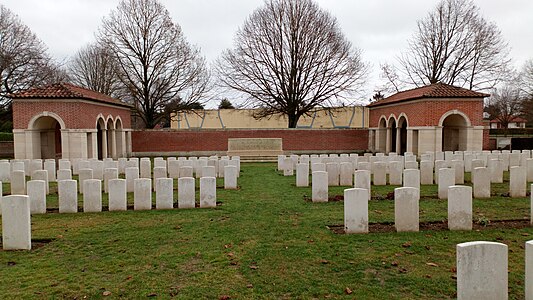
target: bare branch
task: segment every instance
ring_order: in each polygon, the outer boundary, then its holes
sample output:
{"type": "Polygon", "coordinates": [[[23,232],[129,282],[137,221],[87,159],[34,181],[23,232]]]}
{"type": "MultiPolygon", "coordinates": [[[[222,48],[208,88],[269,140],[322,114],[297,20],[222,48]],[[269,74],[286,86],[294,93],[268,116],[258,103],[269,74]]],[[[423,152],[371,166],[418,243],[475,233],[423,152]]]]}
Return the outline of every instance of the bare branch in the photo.
{"type": "Polygon", "coordinates": [[[360,53],[343,35],[335,18],[320,8],[313,0],[268,0],[263,7],[256,10],[245,22],[241,29],[236,34],[234,48],[224,52],[216,67],[221,83],[248,96],[250,106],[261,109],[256,117],[264,117],[276,114],[288,115],[289,127],[296,127],[299,118],[319,106],[331,106],[333,100],[351,95],[361,87],[367,72],[367,67],[362,61],[360,53]]]}

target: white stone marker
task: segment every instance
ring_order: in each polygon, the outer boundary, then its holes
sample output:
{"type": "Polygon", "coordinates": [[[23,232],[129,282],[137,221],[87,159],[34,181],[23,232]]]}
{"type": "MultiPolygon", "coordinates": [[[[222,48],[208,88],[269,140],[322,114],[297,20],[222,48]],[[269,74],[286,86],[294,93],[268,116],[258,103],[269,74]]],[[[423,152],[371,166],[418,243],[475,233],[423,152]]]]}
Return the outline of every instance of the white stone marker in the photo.
{"type": "Polygon", "coordinates": [[[524,286],[525,284],[525,299],[528,300],[533,300],[533,240],[532,240],[525,242],[525,281],[524,286]]]}
{"type": "Polygon", "coordinates": [[[463,161],[464,161],[465,172],[471,172],[472,170],[472,160],[474,159],[474,155],[471,153],[464,153],[464,157],[463,161]]]}
{"type": "Polygon", "coordinates": [[[455,172],[455,184],[464,184],[464,165],[463,161],[459,160],[452,160],[451,165],[455,172]]]}
{"type": "Polygon", "coordinates": [[[527,181],[529,182],[533,182],[533,159],[526,159],[526,165],[527,181]]]}
{"type": "Polygon", "coordinates": [[[510,189],[510,197],[526,197],[527,182],[526,181],[526,171],[525,167],[512,166],[510,169],[510,181],[509,185],[510,189]]]}
{"type": "Polygon", "coordinates": [[[278,155],[277,158],[277,170],[280,171],[284,170],[284,161],[286,157],[285,155],[278,155]]]}
{"type": "Polygon", "coordinates": [[[309,185],[309,167],[308,165],[303,163],[299,163],[297,166],[296,171],[296,186],[299,187],[308,187],[309,185]]]}
{"type": "Polygon", "coordinates": [[[204,159],[203,156],[201,159],[197,161],[196,167],[194,171],[195,171],[195,178],[200,179],[203,175],[202,171],[204,167],[207,167],[207,158],[204,159]]]}
{"type": "Polygon", "coordinates": [[[43,170],[43,163],[42,159],[34,159],[30,161],[28,172],[31,174],[35,171],[39,170],[43,170]]]}
{"type": "Polygon", "coordinates": [[[402,185],[402,181],[403,169],[402,163],[398,161],[391,161],[389,164],[389,184],[392,185],[402,185]]]}
{"type": "Polygon", "coordinates": [[[104,181],[103,179],[104,191],[106,193],[108,193],[109,189],[108,188],[108,184],[110,180],[114,179],[118,179],[119,172],[118,168],[107,168],[105,169],[104,170],[104,181]]]}
{"type": "Polygon", "coordinates": [[[175,179],[179,178],[179,170],[181,163],[181,161],[177,160],[169,160],[168,163],[168,169],[169,177],[175,179]]]}
{"type": "Polygon", "coordinates": [[[69,169],[61,169],[57,171],[57,181],[64,180],[71,180],[72,178],[72,171],[69,169]]]}
{"type": "Polygon", "coordinates": [[[104,162],[99,160],[94,160],[90,162],[90,167],[93,171],[93,179],[96,179],[103,180],[104,166],[104,162]]]}
{"type": "Polygon", "coordinates": [[[118,158],[118,164],[119,174],[125,174],[125,170],[127,162],[127,158],[118,158]]]}
{"type": "Polygon", "coordinates": [[[371,198],[371,181],[370,179],[371,175],[369,170],[358,170],[354,172],[354,187],[356,188],[360,188],[368,190],[368,200],[372,199],[371,198]]]}
{"type": "Polygon", "coordinates": [[[129,167],[125,168],[126,190],[128,192],[134,192],[134,180],[138,179],[139,177],[139,169],[136,167],[129,167]]]}
{"type": "Polygon", "coordinates": [[[317,171],[312,173],[312,202],[328,202],[328,173],[324,171],[317,171]]]}
{"type": "Polygon", "coordinates": [[[339,184],[342,186],[353,186],[353,176],[354,168],[352,163],[350,162],[344,162],[340,163],[340,180],[339,184]]]}
{"type": "Polygon", "coordinates": [[[102,193],[101,180],[97,179],[88,179],[84,181],[83,205],[83,212],[102,212],[102,193]]]}
{"type": "Polygon", "coordinates": [[[203,177],[216,177],[216,168],[213,166],[203,166],[201,169],[202,178],[203,177]]]}
{"type": "Polygon", "coordinates": [[[292,176],[294,172],[293,171],[293,161],[290,157],[286,157],[284,160],[283,165],[283,172],[284,176],[292,176]]]}
{"type": "Polygon", "coordinates": [[[326,164],[326,170],[328,174],[328,185],[331,186],[339,186],[339,164],[335,162],[331,162],[326,164]]]}
{"type": "Polygon", "coordinates": [[[152,178],[151,173],[151,163],[150,159],[146,158],[141,158],[140,163],[140,177],[138,178],[148,178],[148,179],[152,178]]]}
{"type": "Polygon", "coordinates": [[[160,210],[165,209],[173,209],[173,178],[165,178],[161,177],[153,180],[155,180],[156,205],[156,209],[160,210]]]}
{"type": "Polygon", "coordinates": [[[59,170],[63,170],[67,169],[72,171],[72,165],[70,161],[71,160],[65,159],[60,159],[59,162],[59,170]]]}
{"type": "Polygon", "coordinates": [[[489,159],[487,163],[490,175],[490,179],[492,183],[503,183],[503,169],[501,160],[497,159],[489,159]]]}
{"type": "Polygon", "coordinates": [[[154,168],[158,167],[162,167],[166,169],[167,165],[167,163],[164,159],[163,157],[158,157],[154,158],[154,168]]]}
{"type": "Polygon", "coordinates": [[[48,181],[51,182],[55,182],[56,180],[56,164],[55,160],[46,160],[44,163],[44,169],[47,171],[48,175],[48,181]]]}
{"type": "Polygon", "coordinates": [[[449,230],[472,230],[472,188],[468,186],[450,186],[448,192],[448,226],[449,230]]]}
{"type": "Polygon", "coordinates": [[[44,170],[37,170],[32,173],[31,178],[33,180],[41,180],[45,181],[46,193],[48,196],[49,192],[49,186],[48,175],[48,171],[44,170]]]}
{"type": "Polygon", "coordinates": [[[419,232],[419,203],[420,193],[419,189],[410,187],[402,187],[400,188],[394,188],[394,199],[395,221],[395,227],[397,232],[419,232]]]}
{"type": "Polygon", "coordinates": [[[2,242],[4,250],[31,250],[31,227],[30,204],[30,200],[28,196],[24,195],[10,195],[2,198],[1,204],[2,216],[2,242]]]}
{"type": "Polygon", "coordinates": [[[165,167],[154,167],[153,172],[153,188],[155,192],[157,178],[158,179],[161,178],[167,178],[167,172],[165,167]]]}
{"type": "Polygon", "coordinates": [[[420,170],[416,169],[405,169],[403,172],[403,187],[411,187],[415,188],[420,189],[420,170]]]}
{"type": "Polygon", "coordinates": [[[474,198],[490,198],[491,194],[491,179],[488,168],[479,167],[478,168],[474,168],[472,173],[474,178],[473,183],[473,192],[474,198]]]}
{"type": "MultiPolygon", "coordinates": [[[[183,177],[178,179],[178,208],[182,209],[185,208],[195,208],[195,179],[192,177],[183,177]]],[[[226,168],[232,168],[236,170],[236,167],[232,166],[226,166],[226,168]]]]}
{"type": "Polygon", "coordinates": [[[311,166],[311,172],[320,171],[324,171],[325,173],[326,169],[326,165],[323,163],[312,163],[311,166]]]}
{"type": "Polygon", "coordinates": [[[46,214],[46,182],[43,180],[32,180],[27,182],[27,193],[29,197],[30,205],[30,214],[46,214]]]}
{"type": "Polygon", "coordinates": [[[509,156],[509,168],[513,167],[514,166],[520,166],[520,153],[511,153],[509,156]]]}
{"type": "Polygon", "coordinates": [[[449,187],[455,185],[455,170],[451,168],[442,168],[438,170],[439,175],[438,178],[438,195],[439,199],[447,199],[448,195],[447,195],[449,187]]]}
{"type": "Polygon", "coordinates": [[[10,180],[11,167],[10,163],[6,161],[2,161],[1,163],[0,161],[0,181],[3,182],[9,182],[10,180]]]}
{"type": "Polygon", "coordinates": [[[203,208],[212,208],[216,207],[216,178],[214,177],[202,177],[200,180],[200,207],[203,208]]]}
{"type": "Polygon", "coordinates": [[[89,179],[93,179],[93,170],[91,169],[80,169],[79,171],[79,175],[78,179],[79,183],[79,187],[78,188],[80,193],[83,194],[84,192],[84,181],[89,179]]]}
{"type": "Polygon", "coordinates": [[[433,168],[433,162],[429,161],[421,161],[420,164],[420,180],[422,185],[428,185],[433,184],[434,173],[433,168]]]}
{"type": "Polygon", "coordinates": [[[381,162],[376,162],[372,164],[373,168],[373,184],[379,186],[386,185],[386,167],[387,163],[381,162]]]}
{"type": "Polygon", "coordinates": [[[127,211],[127,202],[126,183],[126,179],[111,179],[108,183],[108,199],[109,205],[108,207],[109,211],[127,211]]]}
{"type": "Polygon", "coordinates": [[[436,160],[434,164],[434,168],[435,176],[434,180],[438,185],[439,174],[439,170],[442,168],[447,168],[448,166],[447,162],[443,160],[436,160]]]}
{"type": "Polygon", "coordinates": [[[230,165],[228,165],[224,167],[224,189],[237,189],[237,178],[238,170],[236,166],[230,165]]]}
{"type": "Polygon", "coordinates": [[[179,174],[180,178],[183,177],[193,177],[194,175],[194,168],[190,166],[183,166],[179,168],[179,174]]]}
{"type": "Polygon", "coordinates": [[[25,172],[23,171],[16,170],[11,173],[11,195],[25,195],[26,193],[26,183],[25,172]]]}
{"type": "Polygon", "coordinates": [[[59,213],[78,213],[78,186],[76,180],[62,180],[58,182],[58,195],[59,209],[59,213]]]}
{"type": "Polygon", "coordinates": [[[356,188],[349,189],[344,189],[344,223],[345,233],[349,234],[352,233],[368,233],[368,190],[364,189],[356,188]]]}
{"type": "Polygon", "coordinates": [[[148,178],[139,178],[134,180],[134,210],[151,210],[152,206],[152,180],[148,178]]]}
{"type": "Polygon", "coordinates": [[[479,241],[472,242],[463,243],[456,245],[457,259],[456,263],[457,269],[457,299],[461,300],[484,299],[482,300],[497,299],[508,299],[508,246],[502,243],[479,241]]]}

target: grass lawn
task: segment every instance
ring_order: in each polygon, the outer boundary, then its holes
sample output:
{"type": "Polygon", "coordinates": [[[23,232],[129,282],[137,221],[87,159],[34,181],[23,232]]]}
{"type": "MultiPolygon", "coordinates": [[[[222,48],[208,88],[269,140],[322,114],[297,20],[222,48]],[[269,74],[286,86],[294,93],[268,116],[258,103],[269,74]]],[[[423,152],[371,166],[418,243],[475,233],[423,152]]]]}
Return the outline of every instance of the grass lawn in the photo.
{"type": "MultiPolygon", "coordinates": [[[[458,243],[480,240],[503,242],[509,246],[509,299],[524,299],[524,243],[533,238],[533,228],[482,229],[468,232],[426,231],[415,233],[372,233],[360,235],[335,234],[328,226],[343,224],[343,201],[314,204],[304,199],[311,196],[311,188],[295,188],[295,177],[284,177],[276,172],[274,163],[243,163],[239,182],[240,190],[232,191],[217,189],[219,205],[216,209],[199,209],[160,211],[141,211],[64,214],[53,213],[32,216],[32,238],[38,247],[30,251],[0,251],[0,299],[25,298],[101,298],[110,293],[107,298],[152,298],[220,299],[311,299],[315,298],[400,299],[439,299],[454,298],[456,291],[455,268],[455,247],[458,243]]],[[[473,201],[474,221],[485,224],[489,221],[508,219],[529,219],[529,199],[501,197],[509,189],[507,183],[493,185],[493,198],[473,201]]],[[[421,191],[420,222],[446,220],[447,201],[436,200],[437,186],[423,186],[421,191]]],[[[370,222],[394,222],[394,200],[370,200],[369,207],[370,222]]],[[[374,187],[372,195],[383,199],[395,186],[374,187]]],[[[48,197],[48,208],[57,208],[57,194],[48,197]]],[[[345,187],[330,188],[330,196],[341,195],[345,187]]],[[[3,192],[9,191],[9,185],[4,183],[3,192]]],[[[54,183],[51,188],[52,194],[58,190],[54,183]]]]}

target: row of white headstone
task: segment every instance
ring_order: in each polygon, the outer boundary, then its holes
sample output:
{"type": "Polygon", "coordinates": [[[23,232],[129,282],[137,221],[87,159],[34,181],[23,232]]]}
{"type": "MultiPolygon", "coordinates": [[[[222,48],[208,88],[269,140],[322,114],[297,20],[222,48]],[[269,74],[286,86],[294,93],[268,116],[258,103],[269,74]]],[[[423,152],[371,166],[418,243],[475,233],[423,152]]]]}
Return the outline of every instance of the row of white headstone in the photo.
{"type": "MultiPolygon", "coordinates": [[[[412,187],[401,187],[394,190],[395,227],[397,232],[415,232],[419,231],[419,209],[420,189],[412,187]]],[[[344,190],[344,227],[345,233],[368,233],[368,208],[369,190],[362,188],[352,188],[344,190]]],[[[472,230],[472,188],[468,186],[450,186],[448,189],[448,228],[451,230],[472,230]]]]}
{"type": "MultiPolygon", "coordinates": [[[[476,241],[457,244],[456,249],[457,283],[457,299],[462,300],[480,299],[484,300],[489,299],[508,299],[508,246],[502,243],[483,241],[476,241]]],[[[525,279],[524,284],[526,300],[533,300],[533,240],[525,242],[525,279]]]]}
{"type": "MultiPolygon", "coordinates": [[[[2,228],[3,246],[4,250],[23,249],[31,249],[31,228],[30,215],[46,213],[46,194],[45,181],[41,180],[28,181],[28,195],[11,195],[2,197],[0,203],[2,215],[2,228]]],[[[73,180],[61,180],[58,184],[59,213],[78,213],[78,201],[77,182],[73,180]]],[[[83,184],[85,191],[83,195],[83,212],[102,212],[102,206],[101,179],[86,179],[83,184]]],[[[109,183],[108,197],[109,201],[109,211],[127,211],[126,179],[111,179],[109,183]]],[[[134,210],[152,210],[152,180],[145,178],[134,179],[134,210]]],[[[156,209],[174,209],[173,190],[173,178],[158,178],[155,185],[156,209]]],[[[195,208],[195,177],[183,177],[178,179],[178,195],[177,199],[178,209],[195,208]]],[[[211,208],[216,207],[216,177],[201,177],[200,182],[200,208],[211,208]]]]}
{"type": "Polygon", "coordinates": [[[202,174],[204,167],[210,166],[214,168],[214,176],[219,177],[224,177],[224,167],[227,165],[235,166],[240,172],[240,157],[236,156],[231,157],[227,156],[220,157],[214,156],[210,157],[177,157],[168,157],[166,160],[161,157],[154,158],[153,169],[151,159],[146,157],[140,158],[120,158],[117,160],[107,158],[103,160],[91,159],[87,160],[79,159],[70,160],[66,159],[60,159],[57,167],[55,159],[48,159],[44,161],[40,159],[10,160],[0,160],[0,181],[5,182],[10,182],[13,171],[24,171],[27,175],[32,176],[35,171],[47,170],[48,181],[53,182],[66,176],[78,175],[81,169],[92,169],[96,179],[103,180],[104,173],[106,169],[117,169],[119,174],[125,174],[125,169],[129,167],[135,167],[139,169],[140,173],[140,178],[152,178],[152,171],[157,172],[160,174],[165,173],[165,177],[173,178],[188,177],[194,177],[198,178],[213,174],[202,174]],[[67,175],[66,172],[60,170],[70,170],[72,175],[67,175]]]}

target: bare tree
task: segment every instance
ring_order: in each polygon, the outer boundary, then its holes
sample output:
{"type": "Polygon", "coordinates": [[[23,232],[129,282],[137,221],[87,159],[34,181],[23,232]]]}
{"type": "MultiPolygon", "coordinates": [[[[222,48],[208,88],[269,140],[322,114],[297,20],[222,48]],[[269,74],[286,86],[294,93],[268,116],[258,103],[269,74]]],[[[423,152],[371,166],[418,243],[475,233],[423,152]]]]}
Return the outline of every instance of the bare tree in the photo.
{"type": "Polygon", "coordinates": [[[4,6],[0,4],[0,101],[1,109],[10,109],[11,100],[7,95],[35,86],[65,79],[65,74],[58,65],[53,62],[51,58],[47,53],[47,48],[26,25],[23,24],[19,17],[15,15],[8,9],[4,6]]]}
{"type": "Polygon", "coordinates": [[[91,44],[78,51],[69,63],[69,69],[70,81],[75,84],[120,99],[124,92],[124,87],[118,75],[119,68],[116,59],[108,49],[97,44],[91,44]]]}
{"type": "Polygon", "coordinates": [[[148,128],[155,127],[164,115],[164,108],[170,101],[199,102],[209,87],[209,76],[204,58],[200,54],[199,50],[188,43],[185,39],[180,27],[172,21],[169,13],[158,0],[122,0],[114,11],[104,20],[98,36],[99,41],[111,52],[118,62],[120,78],[127,90],[140,116],[148,128]]]}
{"type": "Polygon", "coordinates": [[[496,25],[485,20],[472,0],[442,0],[425,18],[417,22],[418,30],[410,40],[408,50],[399,57],[400,69],[405,76],[405,80],[417,86],[440,82],[464,87],[469,89],[480,90],[492,88],[503,79],[509,68],[510,59],[508,58],[509,48],[496,25]]]}
{"type": "Polygon", "coordinates": [[[489,113],[489,120],[497,120],[501,124],[502,128],[508,128],[509,123],[511,123],[517,118],[522,116],[523,95],[520,89],[512,84],[507,84],[498,89],[493,89],[490,96],[487,101],[485,109],[485,112],[489,113]]]}
{"type": "Polygon", "coordinates": [[[257,117],[264,117],[276,114],[285,114],[288,118],[288,127],[296,127],[299,118],[308,113],[318,106],[331,106],[334,101],[353,94],[363,82],[367,69],[361,58],[360,52],[344,37],[335,18],[331,14],[321,9],[313,0],[267,0],[264,6],[252,13],[235,35],[234,48],[224,52],[218,62],[216,69],[223,84],[242,93],[248,97],[248,105],[261,109],[257,117]]]}
{"type": "Polygon", "coordinates": [[[522,89],[527,95],[527,96],[533,100],[533,60],[530,59],[525,63],[521,73],[521,83],[522,89]]]}

